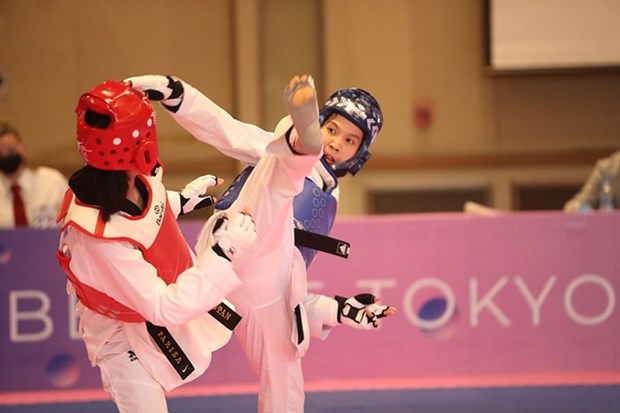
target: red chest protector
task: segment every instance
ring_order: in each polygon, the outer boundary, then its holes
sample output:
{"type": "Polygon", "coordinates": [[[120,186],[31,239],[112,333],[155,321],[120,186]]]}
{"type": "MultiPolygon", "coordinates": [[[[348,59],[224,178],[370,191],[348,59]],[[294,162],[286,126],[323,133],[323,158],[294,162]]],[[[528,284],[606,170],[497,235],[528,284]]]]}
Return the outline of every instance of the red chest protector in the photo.
{"type": "Polygon", "coordinates": [[[145,260],[156,268],[158,276],[168,284],[175,282],[179,274],[193,265],[192,255],[168,203],[166,190],[161,182],[161,171],[156,177],[140,176],[148,191],[149,197],[146,207],[140,216],[129,216],[122,214],[114,214],[109,222],[104,222],[98,209],[81,203],[69,188],[66,193],[59,215],[58,220],[63,220],[60,249],[56,254],[60,264],[74,288],[77,296],[84,306],[104,316],[126,322],[144,322],[145,318],[138,313],[117,301],[104,293],[81,282],[78,277],[70,268],[71,255],[70,246],[64,243],[64,233],[67,228],[72,227],[96,238],[130,242],[140,249],[145,260]]]}

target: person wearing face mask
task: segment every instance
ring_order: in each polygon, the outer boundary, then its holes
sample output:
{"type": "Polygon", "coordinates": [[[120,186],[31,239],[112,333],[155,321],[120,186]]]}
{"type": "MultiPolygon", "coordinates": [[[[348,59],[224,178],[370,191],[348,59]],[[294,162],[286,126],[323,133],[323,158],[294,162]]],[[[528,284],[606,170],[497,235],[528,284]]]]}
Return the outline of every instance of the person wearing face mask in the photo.
{"type": "Polygon", "coordinates": [[[43,166],[32,168],[28,164],[26,147],[17,129],[5,121],[0,121],[0,228],[28,227],[37,228],[48,228],[56,226],[56,217],[65,192],[68,186],[66,177],[57,170],[43,166]]]}

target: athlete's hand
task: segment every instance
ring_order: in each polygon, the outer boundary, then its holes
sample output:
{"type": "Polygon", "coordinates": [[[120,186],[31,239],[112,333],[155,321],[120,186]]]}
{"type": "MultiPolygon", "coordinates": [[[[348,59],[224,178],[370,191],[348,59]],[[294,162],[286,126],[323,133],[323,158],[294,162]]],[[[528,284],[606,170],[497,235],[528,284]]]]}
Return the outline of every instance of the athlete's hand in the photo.
{"type": "Polygon", "coordinates": [[[188,183],[185,187],[179,194],[181,202],[181,211],[180,215],[186,214],[195,210],[210,206],[217,200],[215,198],[206,194],[207,189],[221,184],[223,180],[213,175],[203,175],[188,183]]]}
{"type": "Polygon", "coordinates": [[[253,248],[257,238],[255,224],[249,211],[241,211],[230,219],[225,215],[219,218],[213,229],[214,243],[212,247],[217,254],[224,257],[232,262],[239,261],[242,256],[247,255],[249,251],[253,248]]]}
{"type": "Polygon", "coordinates": [[[369,293],[365,293],[349,298],[338,296],[335,297],[338,303],[338,322],[354,328],[367,330],[379,327],[379,319],[396,314],[396,308],[379,304],[380,299],[369,293]]]}
{"type": "Polygon", "coordinates": [[[173,112],[177,112],[183,100],[184,90],[182,82],[178,79],[171,76],[155,75],[144,75],[126,78],[122,81],[129,83],[132,87],[141,91],[151,100],[156,101],[162,101],[163,106],[173,112]]]}

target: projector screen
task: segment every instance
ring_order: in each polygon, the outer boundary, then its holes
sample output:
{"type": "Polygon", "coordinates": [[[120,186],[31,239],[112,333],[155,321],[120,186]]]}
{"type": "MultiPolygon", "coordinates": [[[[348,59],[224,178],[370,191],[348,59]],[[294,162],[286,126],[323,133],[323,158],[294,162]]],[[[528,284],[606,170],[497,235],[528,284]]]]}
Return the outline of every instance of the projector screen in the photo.
{"type": "Polygon", "coordinates": [[[488,0],[488,39],[487,64],[492,71],[507,71],[555,69],[604,68],[620,68],[620,0],[488,0]]]}

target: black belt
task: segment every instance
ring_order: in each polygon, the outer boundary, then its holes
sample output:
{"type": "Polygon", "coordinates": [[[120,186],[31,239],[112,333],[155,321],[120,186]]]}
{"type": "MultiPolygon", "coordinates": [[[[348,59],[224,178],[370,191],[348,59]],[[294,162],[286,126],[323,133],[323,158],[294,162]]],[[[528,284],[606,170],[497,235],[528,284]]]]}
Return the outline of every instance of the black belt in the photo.
{"type": "MultiPolygon", "coordinates": [[[[304,247],[309,248],[345,258],[348,258],[350,247],[350,243],[330,237],[308,231],[295,228],[295,245],[299,247],[304,247]]],[[[298,332],[298,345],[305,339],[304,335],[300,307],[298,304],[294,310],[295,319],[298,332]]]]}
{"type": "Polygon", "coordinates": [[[345,258],[348,258],[350,247],[350,243],[330,237],[308,231],[295,228],[295,245],[309,248],[345,258]]]}
{"type": "MultiPolygon", "coordinates": [[[[184,380],[195,370],[194,366],[166,327],[157,326],[147,321],[146,324],[148,332],[162,352],[182,379],[184,380]]],[[[214,318],[228,329],[232,331],[240,321],[242,317],[227,305],[223,301],[208,312],[214,318]]]]}
{"type": "Polygon", "coordinates": [[[223,302],[222,302],[208,312],[208,313],[228,329],[231,331],[235,328],[240,321],[242,317],[231,308],[223,302]]]}
{"type": "Polygon", "coordinates": [[[148,321],[146,322],[147,330],[157,345],[183,380],[185,380],[195,369],[193,365],[170,333],[166,327],[157,326],[148,321]]]}

